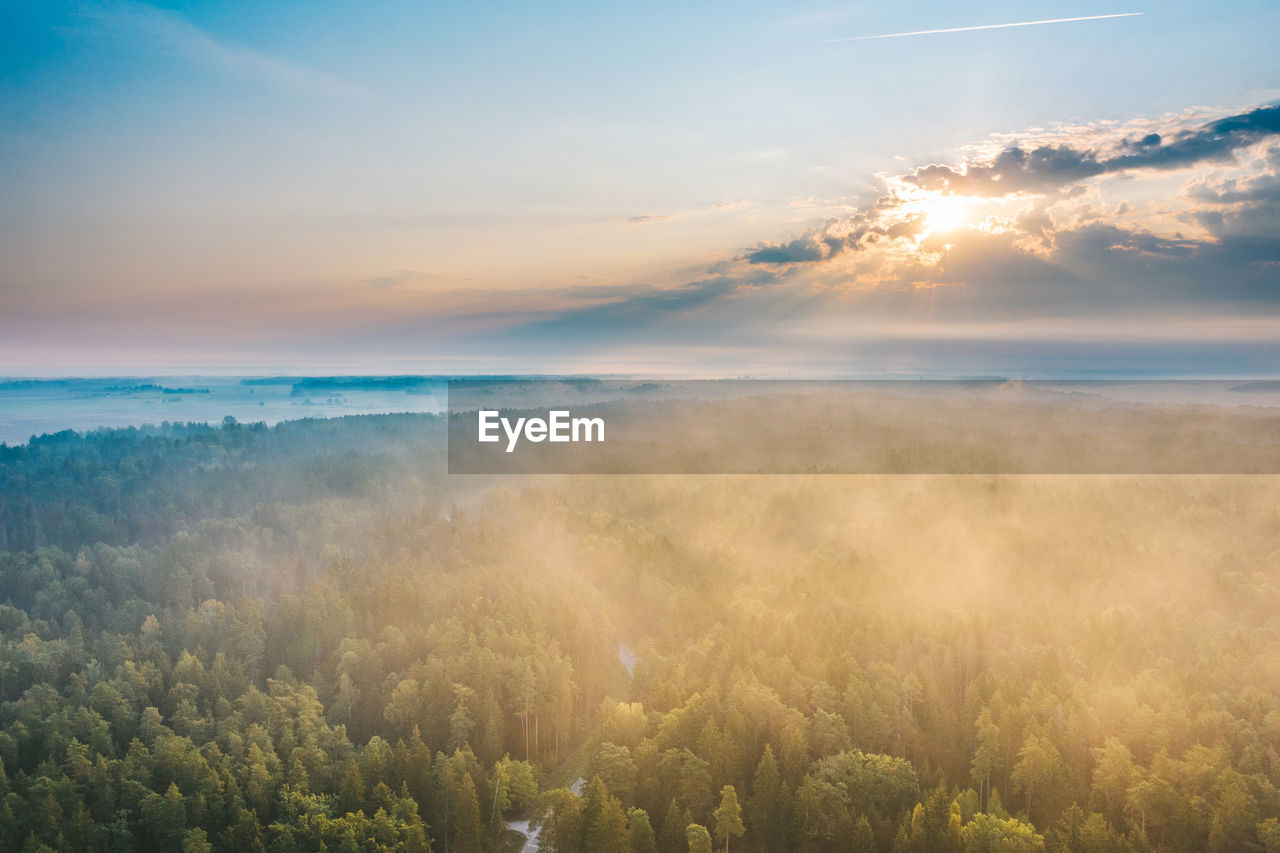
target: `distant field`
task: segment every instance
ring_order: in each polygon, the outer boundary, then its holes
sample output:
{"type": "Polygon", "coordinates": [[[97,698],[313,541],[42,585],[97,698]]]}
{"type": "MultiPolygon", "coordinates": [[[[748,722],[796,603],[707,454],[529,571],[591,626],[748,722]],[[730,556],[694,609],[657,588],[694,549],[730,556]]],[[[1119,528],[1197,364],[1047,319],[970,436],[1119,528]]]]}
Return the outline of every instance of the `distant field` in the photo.
{"type": "Polygon", "coordinates": [[[444,408],[444,380],[426,377],[272,377],[260,378],[183,376],[179,377],[123,377],[96,379],[0,380],[0,442],[19,445],[33,436],[69,429],[83,432],[103,427],[158,425],[165,421],[219,423],[228,416],[243,422],[276,423],[297,418],[397,412],[438,412],[444,408]]]}

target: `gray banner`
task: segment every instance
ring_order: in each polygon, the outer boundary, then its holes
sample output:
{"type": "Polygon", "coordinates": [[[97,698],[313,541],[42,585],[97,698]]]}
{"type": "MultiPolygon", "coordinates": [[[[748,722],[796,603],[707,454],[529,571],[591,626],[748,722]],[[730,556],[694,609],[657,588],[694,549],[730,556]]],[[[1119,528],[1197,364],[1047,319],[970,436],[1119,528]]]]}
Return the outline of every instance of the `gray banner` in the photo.
{"type": "Polygon", "coordinates": [[[451,474],[796,473],[927,474],[1280,474],[1280,383],[1265,381],[785,381],[729,380],[470,379],[449,382],[448,466],[451,474]]]}

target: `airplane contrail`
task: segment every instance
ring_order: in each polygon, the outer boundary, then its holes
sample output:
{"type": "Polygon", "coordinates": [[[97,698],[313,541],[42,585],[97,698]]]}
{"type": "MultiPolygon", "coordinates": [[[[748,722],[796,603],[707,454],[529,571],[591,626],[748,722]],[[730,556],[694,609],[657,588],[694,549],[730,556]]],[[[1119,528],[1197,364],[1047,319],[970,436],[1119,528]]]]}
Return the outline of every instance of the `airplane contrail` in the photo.
{"type": "Polygon", "coordinates": [[[927,30],[820,40],[794,43],[798,45],[807,45],[896,38],[926,35],[1023,27],[1052,24],[1130,17],[1143,15],[1143,12],[1120,13],[1029,21],[984,25],[927,30]]]}

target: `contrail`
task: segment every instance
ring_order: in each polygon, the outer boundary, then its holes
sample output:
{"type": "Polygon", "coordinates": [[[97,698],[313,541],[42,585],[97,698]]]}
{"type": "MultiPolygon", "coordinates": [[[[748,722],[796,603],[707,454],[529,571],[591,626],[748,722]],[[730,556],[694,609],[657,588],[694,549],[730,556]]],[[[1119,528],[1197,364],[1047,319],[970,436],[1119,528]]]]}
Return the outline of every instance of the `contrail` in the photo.
{"type": "Polygon", "coordinates": [[[1143,15],[1143,12],[1122,13],[1040,20],[928,30],[820,40],[794,43],[798,45],[807,45],[896,38],[927,35],[1023,27],[1051,24],[1109,19],[1137,16],[1143,15]]]}

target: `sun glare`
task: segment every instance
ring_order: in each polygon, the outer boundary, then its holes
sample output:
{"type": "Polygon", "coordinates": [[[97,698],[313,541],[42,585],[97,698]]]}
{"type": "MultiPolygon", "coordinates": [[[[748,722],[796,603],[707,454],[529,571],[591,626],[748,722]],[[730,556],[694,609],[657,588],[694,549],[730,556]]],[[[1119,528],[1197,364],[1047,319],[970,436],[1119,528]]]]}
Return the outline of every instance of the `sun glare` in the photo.
{"type": "Polygon", "coordinates": [[[963,201],[953,196],[938,196],[923,203],[922,210],[925,216],[927,233],[946,232],[962,226],[967,222],[968,212],[963,201]]]}

